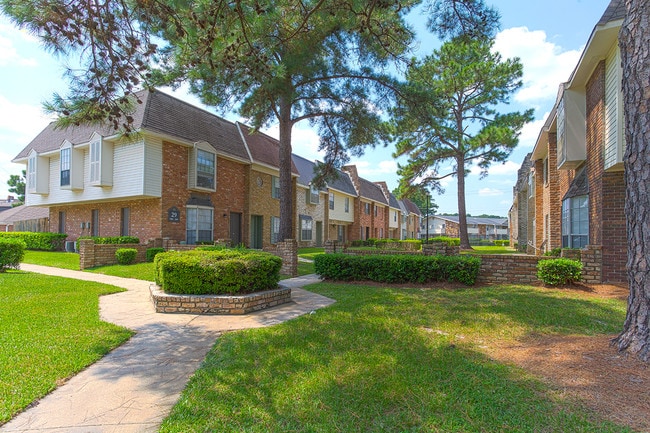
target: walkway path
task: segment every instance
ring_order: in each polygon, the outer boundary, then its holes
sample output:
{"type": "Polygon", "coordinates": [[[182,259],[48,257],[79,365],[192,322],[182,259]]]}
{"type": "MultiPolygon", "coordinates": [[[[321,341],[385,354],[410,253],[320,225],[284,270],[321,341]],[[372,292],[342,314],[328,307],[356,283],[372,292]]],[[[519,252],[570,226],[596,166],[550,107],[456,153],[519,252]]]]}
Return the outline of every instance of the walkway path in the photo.
{"type": "Polygon", "coordinates": [[[331,304],[334,300],[300,289],[304,285],[319,281],[315,275],[285,280],[281,284],[292,288],[292,302],[271,309],[242,316],[204,316],[184,314],[156,314],[149,298],[149,282],[91,273],[25,264],[20,264],[23,270],[45,274],[104,283],[126,288],[126,292],[100,297],[100,315],[103,320],[124,326],[137,332],[131,339],[39,401],[37,405],[18,415],[11,421],[0,428],[0,432],[65,432],[69,433],[118,432],[155,432],[179,397],[189,378],[198,367],[219,336],[225,331],[268,326],[283,322],[331,304]]]}

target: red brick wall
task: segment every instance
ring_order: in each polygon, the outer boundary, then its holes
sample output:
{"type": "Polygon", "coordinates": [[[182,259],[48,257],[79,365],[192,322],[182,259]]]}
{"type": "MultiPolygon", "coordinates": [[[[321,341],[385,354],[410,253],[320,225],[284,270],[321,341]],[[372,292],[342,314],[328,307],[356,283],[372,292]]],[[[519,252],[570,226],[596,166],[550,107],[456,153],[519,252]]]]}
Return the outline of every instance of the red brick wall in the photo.
{"type": "Polygon", "coordinates": [[[605,82],[605,61],[599,63],[587,84],[587,98],[586,102],[587,116],[587,168],[589,187],[590,230],[589,239],[589,244],[602,246],[602,282],[623,282],[627,280],[626,271],[627,246],[626,221],[624,212],[625,198],[625,191],[624,172],[620,171],[610,172],[604,172],[604,153],[605,133],[604,116],[605,82]]]}

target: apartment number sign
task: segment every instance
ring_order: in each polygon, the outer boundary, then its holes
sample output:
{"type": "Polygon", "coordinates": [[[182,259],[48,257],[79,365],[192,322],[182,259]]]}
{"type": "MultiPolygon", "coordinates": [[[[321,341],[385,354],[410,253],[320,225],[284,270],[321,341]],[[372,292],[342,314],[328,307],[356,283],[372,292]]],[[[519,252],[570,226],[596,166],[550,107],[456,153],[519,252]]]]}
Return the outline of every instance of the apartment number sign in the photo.
{"type": "Polygon", "coordinates": [[[180,222],[180,211],[175,207],[171,207],[168,211],[168,221],[173,222],[180,222]]]}

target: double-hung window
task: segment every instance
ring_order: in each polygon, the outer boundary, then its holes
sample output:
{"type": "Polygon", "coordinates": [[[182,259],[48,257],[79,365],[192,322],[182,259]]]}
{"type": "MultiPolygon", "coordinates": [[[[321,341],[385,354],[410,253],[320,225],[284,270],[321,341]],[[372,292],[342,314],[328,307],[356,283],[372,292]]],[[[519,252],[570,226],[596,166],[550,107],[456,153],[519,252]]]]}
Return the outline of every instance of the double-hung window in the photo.
{"type": "Polygon", "coordinates": [[[312,241],[313,225],[313,221],[311,217],[307,217],[301,216],[300,220],[301,228],[301,241],[312,241]]]}
{"type": "Polygon", "coordinates": [[[329,193],[329,208],[330,210],[334,210],[335,208],[334,194],[333,193],[329,193]]]}
{"type": "Polygon", "coordinates": [[[279,199],[280,197],[280,184],[279,177],[275,176],[272,176],[272,186],[271,184],[272,189],[271,194],[272,198],[279,199]]]}
{"type": "Polygon", "coordinates": [[[344,211],[345,213],[349,213],[350,207],[350,201],[349,197],[345,197],[344,204],[344,211]]]}
{"type": "Polygon", "coordinates": [[[583,248],[587,246],[589,241],[589,211],[588,196],[584,195],[565,199],[562,203],[562,247],[567,248],[583,248]]]}
{"type": "Polygon", "coordinates": [[[271,216],[271,243],[274,244],[278,243],[280,241],[279,237],[280,233],[280,218],[271,216]]]}
{"type": "Polygon", "coordinates": [[[60,150],[60,186],[70,186],[70,180],[71,158],[71,148],[67,147],[69,148],[64,148],[60,150]]]}
{"type": "Polygon", "coordinates": [[[189,207],[188,205],[186,212],[187,217],[186,226],[186,240],[187,244],[196,244],[200,242],[211,242],[213,239],[213,208],[195,206],[189,207]]]}
{"type": "Polygon", "coordinates": [[[313,204],[319,204],[319,190],[314,185],[310,185],[310,188],[308,192],[309,196],[309,200],[308,203],[313,204]]]}
{"type": "Polygon", "coordinates": [[[201,149],[197,149],[196,174],[196,183],[197,187],[214,190],[215,186],[216,160],[216,154],[201,149]]]}
{"type": "Polygon", "coordinates": [[[371,212],[370,207],[370,203],[364,203],[364,207],[365,213],[366,215],[370,215],[371,212]]]}

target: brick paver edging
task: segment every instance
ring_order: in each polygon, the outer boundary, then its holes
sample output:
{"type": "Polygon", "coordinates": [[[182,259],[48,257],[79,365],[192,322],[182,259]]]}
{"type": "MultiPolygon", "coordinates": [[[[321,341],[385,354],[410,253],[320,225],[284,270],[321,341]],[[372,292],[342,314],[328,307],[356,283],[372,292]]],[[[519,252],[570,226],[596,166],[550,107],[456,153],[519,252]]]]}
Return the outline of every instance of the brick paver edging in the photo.
{"type": "Polygon", "coordinates": [[[258,311],[286,303],[291,302],[291,289],[286,287],[266,291],[232,296],[228,295],[205,295],[169,294],[153,283],[150,287],[151,298],[157,313],[186,313],[211,315],[240,315],[258,311]]]}

